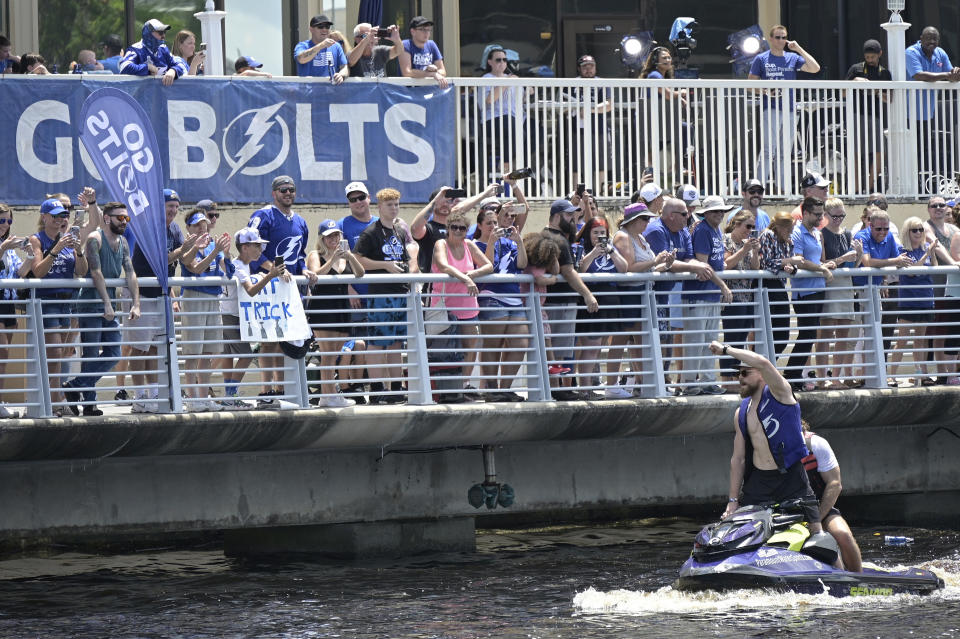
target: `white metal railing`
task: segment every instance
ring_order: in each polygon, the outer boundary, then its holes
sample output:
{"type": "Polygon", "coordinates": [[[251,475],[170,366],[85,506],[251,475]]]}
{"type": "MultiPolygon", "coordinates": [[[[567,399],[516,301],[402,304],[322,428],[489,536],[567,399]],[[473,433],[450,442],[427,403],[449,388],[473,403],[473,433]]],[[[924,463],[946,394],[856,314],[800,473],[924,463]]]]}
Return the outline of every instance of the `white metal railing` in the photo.
{"type": "MultiPolygon", "coordinates": [[[[817,311],[817,331],[804,337],[799,317],[814,309],[803,299],[784,302],[769,272],[723,272],[723,279],[749,279],[747,301],[710,305],[661,288],[692,277],[666,274],[583,275],[588,287],[614,282],[618,288],[597,294],[601,308],[613,315],[588,315],[579,296],[555,297],[530,291],[531,276],[487,276],[479,282],[518,281],[529,290],[523,293],[522,317],[503,319],[437,320],[424,314],[430,295],[419,288],[448,279],[440,275],[367,275],[361,282],[408,282],[413,285],[402,297],[400,326],[385,322],[363,304],[347,324],[322,318],[332,311],[314,313],[309,319],[316,336],[315,348],[302,360],[278,354],[271,362],[265,343],[254,353],[240,356],[222,334],[185,340],[183,320],[196,311],[194,300],[171,296],[175,331],[172,335],[132,333],[126,326],[121,331],[123,371],[110,367],[95,388],[95,397],[79,406],[129,408],[135,412],[179,412],[187,410],[232,410],[257,407],[286,408],[334,405],[343,398],[390,404],[390,398],[415,404],[465,400],[475,394],[486,401],[655,397],[713,391],[717,384],[732,393],[732,368],[703,351],[712,339],[722,339],[777,358],[786,375],[798,384],[837,385],[859,379],[869,389],[910,380],[917,386],[936,376],[959,383],[956,359],[944,360],[960,332],[960,298],[943,297],[944,285],[854,285],[847,281],[830,289],[833,302],[849,308],[817,311]],[[397,329],[402,339],[379,350],[373,346],[378,325],[397,329]],[[571,322],[543,321],[544,311],[552,318],[563,303],[580,312],[571,322]],[[898,309],[896,301],[900,291],[915,290],[911,308],[898,309]],[[695,311],[717,329],[700,331],[690,323],[695,311]],[[262,398],[270,372],[281,393],[262,398]],[[796,356],[808,344],[814,358],[796,356]],[[230,385],[238,391],[236,397],[226,396],[230,385]],[[382,364],[392,357],[395,367],[382,364]]],[[[103,361],[98,350],[113,339],[82,344],[83,318],[97,316],[70,302],[68,317],[80,319],[79,327],[43,329],[43,320],[52,314],[35,295],[44,288],[91,286],[90,280],[3,280],[0,285],[33,292],[10,317],[15,320],[0,348],[0,363],[4,364],[0,397],[6,407],[34,418],[66,414],[72,403],[61,396],[63,380],[76,380],[82,364],[103,361]],[[75,352],[79,345],[97,348],[95,354],[75,352]]],[[[842,269],[836,275],[908,275],[956,273],[954,266],[900,269],[842,269]]],[[[321,278],[317,295],[323,296],[323,284],[356,280],[350,276],[321,278]]],[[[802,291],[806,277],[791,277],[788,292],[802,291]]],[[[162,327],[163,306],[145,307],[162,327]]],[[[170,285],[197,284],[193,279],[173,278],[170,285]]],[[[446,297],[447,309],[458,307],[457,295],[446,297]]],[[[229,284],[229,280],[204,279],[204,284],[229,284]]]]}
{"type": "Polygon", "coordinates": [[[685,182],[696,184],[704,194],[740,196],[740,185],[752,177],[764,181],[768,197],[796,197],[800,192],[799,182],[807,169],[820,172],[832,181],[832,192],[841,197],[864,197],[875,191],[901,197],[960,194],[960,111],[957,87],[953,83],[808,81],[665,80],[456,78],[453,82],[458,91],[458,176],[472,193],[481,190],[505,168],[532,167],[536,177],[524,184],[527,197],[550,199],[567,195],[581,182],[600,196],[627,197],[639,187],[643,168],[653,167],[655,182],[668,189],[685,182]],[[486,102],[496,87],[507,88],[493,105],[486,102]]]}

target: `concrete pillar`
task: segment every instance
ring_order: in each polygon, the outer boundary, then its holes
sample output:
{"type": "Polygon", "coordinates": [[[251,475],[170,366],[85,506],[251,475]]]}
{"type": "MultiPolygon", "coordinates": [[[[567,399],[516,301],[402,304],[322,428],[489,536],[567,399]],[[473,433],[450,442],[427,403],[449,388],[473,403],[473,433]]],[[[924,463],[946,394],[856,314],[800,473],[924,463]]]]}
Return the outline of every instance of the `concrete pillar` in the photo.
{"type": "MultiPolygon", "coordinates": [[[[887,192],[894,195],[906,195],[916,191],[916,128],[907,129],[907,101],[908,97],[904,91],[892,91],[893,97],[889,112],[889,162],[890,178],[887,192]]],[[[881,25],[887,32],[887,61],[894,81],[903,81],[907,79],[905,73],[905,32],[912,24],[904,22],[898,13],[893,13],[888,22],[881,25]]]]}
{"type": "Polygon", "coordinates": [[[455,517],[425,520],[360,522],[339,524],[232,529],[224,532],[224,553],[228,557],[296,554],[350,559],[388,556],[403,556],[427,552],[472,552],[476,550],[474,517],[455,517]]]}

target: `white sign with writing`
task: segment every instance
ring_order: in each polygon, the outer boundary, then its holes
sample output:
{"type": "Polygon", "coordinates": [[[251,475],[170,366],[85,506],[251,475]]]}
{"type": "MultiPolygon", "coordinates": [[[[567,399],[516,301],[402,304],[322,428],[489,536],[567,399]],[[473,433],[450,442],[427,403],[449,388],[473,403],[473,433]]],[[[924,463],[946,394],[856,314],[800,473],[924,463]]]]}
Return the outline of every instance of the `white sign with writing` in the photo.
{"type": "MultiPolygon", "coordinates": [[[[304,310],[298,288],[294,282],[287,282],[275,277],[260,293],[253,297],[249,296],[243,286],[237,281],[241,339],[246,342],[273,342],[307,340],[311,337],[311,331],[304,310]]],[[[264,274],[252,275],[250,281],[255,285],[264,274]]]]}

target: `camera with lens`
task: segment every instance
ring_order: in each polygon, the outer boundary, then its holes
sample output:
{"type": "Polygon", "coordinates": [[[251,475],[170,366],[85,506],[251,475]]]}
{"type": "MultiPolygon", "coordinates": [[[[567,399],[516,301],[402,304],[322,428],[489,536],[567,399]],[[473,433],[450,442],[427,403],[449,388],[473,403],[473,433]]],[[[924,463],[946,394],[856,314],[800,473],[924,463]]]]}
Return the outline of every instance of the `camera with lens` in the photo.
{"type": "Polygon", "coordinates": [[[410,267],[408,262],[406,261],[401,261],[397,263],[397,264],[401,272],[408,273],[410,272],[410,267]]]}

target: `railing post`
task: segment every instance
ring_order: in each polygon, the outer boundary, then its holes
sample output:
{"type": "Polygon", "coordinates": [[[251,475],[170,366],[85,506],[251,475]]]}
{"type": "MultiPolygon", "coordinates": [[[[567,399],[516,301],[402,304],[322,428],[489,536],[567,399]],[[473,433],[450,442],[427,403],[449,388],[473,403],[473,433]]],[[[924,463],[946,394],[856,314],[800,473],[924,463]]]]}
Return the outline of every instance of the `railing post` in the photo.
{"type": "Polygon", "coordinates": [[[541,318],[543,313],[539,294],[535,289],[532,280],[527,293],[528,320],[532,328],[531,334],[536,355],[535,361],[527,364],[527,374],[530,375],[530,367],[535,366],[537,374],[536,378],[539,383],[528,391],[528,399],[532,401],[548,401],[552,399],[549,376],[549,367],[541,318]]]}
{"type": "Polygon", "coordinates": [[[761,278],[758,281],[757,295],[755,295],[755,314],[760,316],[762,321],[762,339],[756,341],[761,349],[761,354],[776,365],[775,346],[772,323],[772,315],[770,305],[769,290],[764,284],[765,279],[761,278]]]}
{"type": "Polygon", "coordinates": [[[865,379],[865,386],[869,388],[886,388],[886,377],[887,377],[882,330],[882,316],[881,287],[872,285],[869,276],[865,289],[869,292],[868,301],[870,313],[865,323],[864,336],[864,346],[868,348],[868,353],[873,357],[869,364],[865,355],[864,359],[865,379]]]}
{"type": "Polygon", "coordinates": [[[24,416],[36,418],[52,416],[50,377],[48,373],[48,365],[45,346],[41,300],[35,296],[36,289],[31,289],[31,297],[25,300],[27,332],[25,335],[27,360],[26,368],[27,378],[36,380],[35,384],[25,384],[24,394],[27,402],[35,405],[26,407],[24,416]]]}
{"type": "Polygon", "coordinates": [[[173,319],[172,298],[168,295],[163,295],[164,313],[169,313],[170,321],[167,325],[172,328],[164,338],[164,343],[158,350],[158,354],[162,352],[165,359],[157,375],[158,397],[158,402],[161,407],[170,406],[173,413],[179,413],[184,411],[181,391],[176,331],[173,319]]]}
{"type": "Polygon", "coordinates": [[[413,334],[408,336],[408,345],[412,340],[414,347],[408,349],[407,363],[408,367],[408,403],[422,405],[434,404],[429,372],[429,360],[423,315],[423,307],[421,294],[417,286],[411,286],[407,294],[408,327],[412,330],[413,334]],[[416,368],[415,374],[410,370],[416,368]]]}
{"type": "Polygon", "coordinates": [[[581,119],[583,126],[583,142],[584,148],[579,149],[583,160],[583,174],[580,178],[583,182],[595,184],[595,178],[593,174],[593,153],[595,147],[593,133],[593,89],[585,86],[581,91],[582,103],[581,119]]]}
{"type": "MultiPolygon", "coordinates": [[[[641,389],[641,397],[662,397],[667,396],[667,391],[665,381],[663,362],[661,355],[661,345],[658,324],[656,301],[656,292],[653,287],[653,281],[645,283],[643,296],[646,316],[649,328],[648,334],[649,338],[650,359],[652,363],[652,371],[644,371],[640,376],[644,380],[641,389]]],[[[633,371],[634,375],[638,375],[638,371],[633,371]]]]}
{"type": "MultiPolygon", "coordinates": [[[[862,137],[858,140],[861,148],[868,150],[862,154],[861,164],[865,164],[859,173],[856,169],[855,159],[855,140],[854,135],[860,135],[856,132],[859,127],[851,127],[850,123],[858,123],[858,115],[854,107],[854,103],[859,93],[849,88],[844,90],[845,100],[845,120],[848,124],[847,134],[844,139],[845,170],[847,178],[847,183],[845,195],[860,194],[860,190],[856,187],[861,173],[865,174],[869,181],[869,167],[874,161],[873,155],[877,150],[872,139],[869,143],[862,137]]],[[[866,92],[862,92],[860,104],[863,105],[867,96],[866,92]]],[[[872,137],[872,131],[867,127],[866,137],[872,137]]],[[[865,189],[865,193],[869,193],[872,185],[865,189]]]]}
{"type": "MultiPolygon", "coordinates": [[[[715,152],[717,160],[717,178],[719,182],[715,192],[720,193],[725,197],[732,196],[737,197],[739,193],[731,193],[729,190],[732,184],[731,176],[728,176],[727,156],[728,152],[726,135],[714,135],[716,145],[715,152]]],[[[716,132],[727,123],[726,106],[727,89],[721,88],[717,90],[715,103],[714,116],[707,125],[716,132]]],[[[703,179],[698,173],[697,178],[699,184],[705,184],[703,179]]],[[[709,150],[703,149],[700,154],[706,155],[709,150]]],[[[706,158],[701,160],[706,167],[706,158]]]]}

